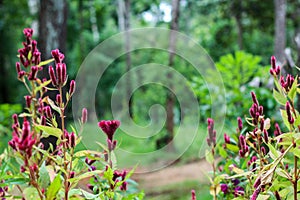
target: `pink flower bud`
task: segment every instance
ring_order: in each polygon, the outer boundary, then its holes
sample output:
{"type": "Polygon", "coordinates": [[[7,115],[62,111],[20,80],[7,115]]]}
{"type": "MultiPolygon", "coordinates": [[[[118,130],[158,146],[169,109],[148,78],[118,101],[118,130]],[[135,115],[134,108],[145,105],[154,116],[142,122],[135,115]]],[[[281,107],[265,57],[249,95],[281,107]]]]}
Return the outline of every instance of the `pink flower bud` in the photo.
{"type": "Polygon", "coordinates": [[[48,118],[52,118],[52,114],[51,107],[50,106],[46,106],[45,108],[44,106],[44,111],[47,117],[48,118]]]}
{"type": "Polygon", "coordinates": [[[266,155],[266,151],[265,147],[261,147],[261,152],[264,154],[262,155],[266,155]]]}
{"type": "Polygon", "coordinates": [[[57,82],[53,67],[51,66],[49,66],[49,75],[53,86],[57,86],[57,82]]]}
{"type": "Polygon", "coordinates": [[[60,94],[57,94],[56,97],[56,103],[59,104],[60,104],[61,100],[61,98],[60,94]]]}
{"type": "Polygon", "coordinates": [[[224,139],[225,143],[230,144],[230,138],[225,132],[224,134],[224,139]]]}
{"type": "Polygon", "coordinates": [[[56,72],[58,85],[62,85],[61,86],[63,85],[63,81],[62,68],[62,64],[61,63],[57,63],[56,66],[56,72]]]}
{"type": "Polygon", "coordinates": [[[16,62],[16,70],[18,74],[21,72],[21,67],[19,62],[16,62]]]}
{"type": "Polygon", "coordinates": [[[295,123],[294,122],[294,118],[292,117],[291,108],[289,102],[287,102],[286,105],[286,111],[288,119],[288,122],[291,124],[295,123]]]}
{"type": "Polygon", "coordinates": [[[254,104],[259,105],[258,100],[257,102],[257,98],[254,92],[251,92],[252,100],[254,104]]]}
{"type": "Polygon", "coordinates": [[[70,135],[70,147],[73,148],[75,147],[76,141],[76,137],[73,131],[70,135]]]}
{"type": "Polygon", "coordinates": [[[84,108],[82,110],[82,115],[81,120],[82,124],[85,124],[87,121],[87,114],[88,116],[87,110],[88,109],[84,108]]]}
{"type": "Polygon", "coordinates": [[[264,129],[264,139],[267,144],[269,140],[268,141],[269,137],[267,130],[264,129]]]}
{"type": "Polygon", "coordinates": [[[74,94],[76,86],[76,83],[73,79],[70,83],[70,87],[69,92],[70,96],[72,96],[74,94]]]}
{"type": "Polygon", "coordinates": [[[253,186],[255,189],[258,188],[258,187],[261,183],[261,177],[260,177],[258,178],[257,178],[253,185],[253,186]]]}
{"type": "Polygon", "coordinates": [[[28,77],[28,81],[29,79],[31,81],[36,79],[37,71],[38,73],[38,68],[36,66],[32,66],[31,69],[31,71],[28,77]]]}
{"type": "Polygon", "coordinates": [[[25,95],[26,107],[29,108],[31,107],[31,103],[32,97],[27,95],[26,97],[25,95]]]}
{"type": "Polygon", "coordinates": [[[108,139],[111,141],[113,140],[113,136],[116,130],[120,125],[120,121],[116,120],[109,120],[107,121],[103,120],[99,122],[98,125],[102,130],[105,134],[106,133],[108,139]]]}
{"type": "Polygon", "coordinates": [[[275,56],[272,56],[271,59],[271,65],[272,69],[276,69],[276,60],[275,56]]]}
{"type": "Polygon", "coordinates": [[[195,190],[191,190],[191,200],[196,200],[196,197],[195,190]]]}
{"type": "Polygon", "coordinates": [[[243,123],[241,118],[239,116],[237,119],[238,123],[238,127],[239,131],[242,131],[243,127],[243,123]]]}

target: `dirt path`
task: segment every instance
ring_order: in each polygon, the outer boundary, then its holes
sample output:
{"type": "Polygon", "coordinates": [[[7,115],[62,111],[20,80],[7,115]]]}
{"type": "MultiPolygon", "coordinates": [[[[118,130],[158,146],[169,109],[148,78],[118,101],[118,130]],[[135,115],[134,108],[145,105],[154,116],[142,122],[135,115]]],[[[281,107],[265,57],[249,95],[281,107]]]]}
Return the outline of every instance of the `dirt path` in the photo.
{"type": "Polygon", "coordinates": [[[156,187],[164,186],[170,184],[178,183],[189,180],[196,180],[200,182],[206,183],[209,181],[208,180],[205,174],[212,170],[211,169],[210,165],[204,160],[200,160],[202,161],[194,162],[190,163],[179,166],[170,166],[165,168],[158,171],[148,173],[138,174],[133,174],[132,179],[136,180],[142,188],[148,188],[150,189],[156,187]]]}

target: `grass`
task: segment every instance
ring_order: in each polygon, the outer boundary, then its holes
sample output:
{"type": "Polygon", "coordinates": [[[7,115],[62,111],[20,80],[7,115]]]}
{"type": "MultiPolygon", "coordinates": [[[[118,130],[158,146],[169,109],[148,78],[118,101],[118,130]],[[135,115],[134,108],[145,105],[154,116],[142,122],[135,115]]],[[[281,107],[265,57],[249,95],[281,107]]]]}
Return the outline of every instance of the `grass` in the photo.
{"type": "Polygon", "coordinates": [[[173,184],[157,188],[154,188],[147,191],[146,189],[145,194],[146,192],[145,200],[158,200],[156,199],[163,200],[175,200],[173,199],[180,200],[184,200],[191,199],[191,188],[192,188],[196,191],[196,195],[198,199],[205,200],[210,200],[213,198],[212,197],[209,193],[209,185],[207,184],[199,184],[199,182],[195,181],[185,181],[177,184],[173,184]]]}

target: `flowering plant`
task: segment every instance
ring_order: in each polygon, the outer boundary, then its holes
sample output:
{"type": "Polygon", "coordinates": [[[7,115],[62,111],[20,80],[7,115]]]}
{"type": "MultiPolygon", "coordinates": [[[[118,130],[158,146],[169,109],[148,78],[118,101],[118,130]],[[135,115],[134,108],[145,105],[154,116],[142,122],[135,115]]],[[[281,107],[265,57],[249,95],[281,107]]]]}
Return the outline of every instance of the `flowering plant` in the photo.
{"type": "Polygon", "coordinates": [[[213,174],[211,178],[211,193],[214,199],[249,199],[253,200],[260,199],[274,199],[278,200],[285,199],[292,199],[297,200],[300,196],[300,170],[298,166],[298,162],[300,157],[300,118],[299,113],[296,108],[297,93],[300,93],[298,82],[298,78],[288,74],[285,76],[281,75],[280,67],[276,65],[276,60],[274,56],[271,59],[271,65],[270,74],[273,76],[276,89],[273,89],[273,95],[275,99],[281,106],[280,111],[285,128],[281,130],[278,123],[272,124],[270,119],[264,115],[264,110],[254,92],[251,93],[253,103],[249,111],[249,116],[244,118],[251,128],[243,128],[242,118],[238,118],[238,126],[235,133],[228,134],[224,133],[224,141],[216,143],[216,133],[214,130],[214,121],[208,118],[208,137],[207,141],[211,149],[206,155],[206,159],[212,166],[213,170],[213,174]],[[222,157],[221,161],[218,161],[217,156],[222,157]]]}
{"type": "MultiPolygon", "coordinates": [[[[125,170],[119,171],[116,167],[115,160],[112,159],[114,149],[116,148],[117,141],[112,139],[115,133],[120,124],[117,120],[99,122],[99,126],[107,136],[107,145],[102,145],[103,149],[101,152],[88,150],[77,151],[76,147],[81,141],[82,128],[77,132],[75,128],[71,127],[72,131],[68,131],[66,127],[66,121],[65,110],[76,88],[76,84],[74,80],[68,81],[66,64],[64,62],[64,55],[58,49],[51,51],[52,59],[41,61],[41,54],[37,47],[37,42],[32,39],[33,30],[29,28],[25,28],[24,33],[26,40],[23,44],[23,48],[19,50],[19,54],[20,62],[16,62],[16,67],[18,78],[26,87],[28,94],[24,97],[26,103],[25,112],[19,115],[15,114],[12,116],[13,120],[12,130],[12,139],[9,143],[10,149],[8,149],[0,156],[0,177],[1,181],[0,186],[0,196],[4,199],[45,199],[49,200],[56,199],[143,199],[143,193],[133,192],[128,191],[128,180],[132,173],[125,170]],[[39,71],[43,69],[48,64],[54,62],[54,66],[48,66],[49,79],[39,77],[39,71]],[[57,141],[50,144],[48,149],[44,142],[49,136],[56,137],[57,141]],[[80,188],[77,184],[87,178],[89,182],[85,188],[80,188]],[[57,91],[56,99],[51,99],[48,94],[48,91],[57,91]],[[69,89],[67,93],[63,91],[69,82],[69,89]]],[[[83,126],[87,121],[87,110],[83,107],[80,125],[83,126]]]]}

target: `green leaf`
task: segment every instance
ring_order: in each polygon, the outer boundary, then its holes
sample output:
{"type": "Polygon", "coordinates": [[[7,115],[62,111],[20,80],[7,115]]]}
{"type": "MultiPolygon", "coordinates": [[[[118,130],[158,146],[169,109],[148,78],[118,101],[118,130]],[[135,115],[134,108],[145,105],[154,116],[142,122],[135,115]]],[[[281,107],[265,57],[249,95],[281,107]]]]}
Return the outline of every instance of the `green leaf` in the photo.
{"type": "Polygon", "coordinates": [[[45,163],[44,161],[40,168],[39,173],[39,185],[43,188],[47,188],[50,183],[50,178],[49,173],[45,165],[45,163]]]}
{"type": "Polygon", "coordinates": [[[290,90],[288,93],[288,96],[293,102],[296,96],[297,90],[297,81],[298,77],[297,76],[294,80],[294,81],[290,90]]]}
{"type": "Polygon", "coordinates": [[[93,171],[87,172],[78,176],[77,176],[74,178],[69,179],[70,184],[71,183],[74,183],[75,181],[75,183],[79,181],[80,180],[91,177],[95,175],[99,175],[103,173],[103,171],[101,170],[97,170],[93,171]]]}
{"type": "Polygon", "coordinates": [[[74,157],[86,157],[92,154],[97,155],[103,154],[101,152],[89,150],[81,150],[83,151],[79,151],[74,154],[74,157]]]}
{"type": "Polygon", "coordinates": [[[98,197],[99,195],[100,194],[96,195],[95,195],[91,193],[87,192],[86,191],[81,189],[82,194],[85,198],[86,199],[94,199],[98,197]]]}
{"type": "Polygon", "coordinates": [[[285,178],[289,179],[289,174],[287,172],[280,168],[277,168],[275,172],[280,176],[285,178]]]}
{"type": "Polygon", "coordinates": [[[280,110],[281,116],[283,120],[284,123],[288,129],[289,131],[291,127],[290,128],[290,123],[288,121],[287,114],[285,110],[281,109],[280,110]]]}
{"type": "Polygon", "coordinates": [[[60,115],[61,113],[61,111],[59,107],[47,96],[48,97],[44,98],[47,104],[48,103],[51,107],[51,108],[58,112],[60,115]]]}
{"type": "Polygon", "coordinates": [[[236,153],[239,151],[239,147],[236,145],[230,144],[226,144],[226,148],[236,153]]]}
{"type": "Polygon", "coordinates": [[[47,126],[41,125],[36,125],[35,127],[38,129],[43,131],[43,132],[42,136],[45,137],[49,137],[51,135],[56,137],[59,138],[61,137],[62,133],[61,129],[47,126]]]}
{"type": "Polygon", "coordinates": [[[40,199],[40,197],[39,197],[37,189],[33,187],[27,187],[23,192],[26,200],[27,199],[40,199]]]}
{"type": "Polygon", "coordinates": [[[53,181],[48,188],[46,194],[46,200],[52,200],[56,199],[56,196],[59,190],[61,189],[62,183],[60,175],[61,174],[57,174],[53,181]]]}
{"type": "Polygon", "coordinates": [[[224,157],[222,158],[227,158],[227,153],[225,149],[221,146],[218,147],[218,148],[220,156],[224,157]]]}
{"type": "Polygon", "coordinates": [[[54,61],[54,58],[50,59],[40,62],[38,66],[43,66],[48,64],[54,61]]]}
{"type": "Polygon", "coordinates": [[[46,81],[41,84],[37,87],[35,88],[34,93],[38,92],[39,91],[44,87],[45,87],[52,82],[50,81],[52,80],[47,80],[49,81],[46,81]]]}
{"type": "Polygon", "coordinates": [[[114,183],[113,178],[113,171],[109,166],[106,171],[103,173],[103,177],[108,180],[110,184],[113,184],[114,183]]]}
{"type": "Polygon", "coordinates": [[[279,153],[278,152],[270,143],[266,143],[266,144],[268,147],[270,151],[269,150],[270,157],[274,160],[278,158],[279,157],[279,153]]]}
{"type": "Polygon", "coordinates": [[[205,157],[207,162],[211,164],[212,162],[213,164],[214,158],[211,151],[207,150],[206,149],[205,157]]]}
{"type": "Polygon", "coordinates": [[[299,158],[300,158],[300,149],[299,148],[295,148],[291,150],[292,153],[299,158]]]}
{"type": "Polygon", "coordinates": [[[287,100],[285,96],[282,94],[278,92],[274,89],[273,90],[273,96],[278,103],[282,105],[285,105],[287,100]]]}

